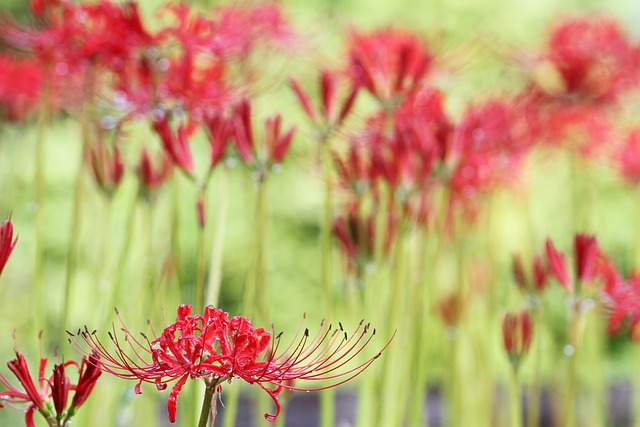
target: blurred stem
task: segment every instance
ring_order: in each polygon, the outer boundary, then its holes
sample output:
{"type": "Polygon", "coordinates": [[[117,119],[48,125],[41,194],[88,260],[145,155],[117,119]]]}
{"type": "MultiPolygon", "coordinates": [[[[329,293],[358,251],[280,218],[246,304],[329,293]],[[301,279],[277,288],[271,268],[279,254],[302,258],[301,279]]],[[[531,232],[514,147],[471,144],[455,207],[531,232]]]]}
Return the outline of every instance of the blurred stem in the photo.
{"type": "MultiPolygon", "coordinates": [[[[326,134],[322,134],[318,141],[321,147],[321,160],[323,169],[324,199],[323,213],[321,231],[321,286],[323,291],[325,307],[329,313],[333,310],[332,240],[333,204],[332,169],[332,154],[329,136],[326,134]]],[[[335,423],[335,389],[329,388],[321,392],[320,397],[320,427],[334,427],[335,423]]]]}
{"type": "MultiPolygon", "coordinates": [[[[205,244],[206,240],[206,219],[202,223],[198,222],[197,239],[197,256],[196,279],[194,307],[198,310],[204,310],[204,302],[206,267],[206,258],[205,254],[206,250],[205,244]]],[[[206,185],[199,190],[198,201],[204,204],[203,210],[206,217],[206,185]]]]}
{"type": "Polygon", "coordinates": [[[254,261],[245,292],[243,303],[244,308],[243,312],[247,315],[255,315],[258,322],[264,321],[268,318],[266,304],[267,288],[267,280],[266,276],[267,270],[266,245],[267,209],[267,186],[266,179],[261,179],[256,182],[256,202],[254,228],[255,232],[254,237],[254,261]]]}
{"type": "Polygon", "coordinates": [[[33,291],[35,323],[36,332],[42,330],[44,325],[43,315],[44,313],[43,286],[42,282],[44,261],[44,226],[43,215],[45,184],[45,144],[47,128],[50,122],[51,102],[51,74],[47,68],[43,85],[42,99],[40,105],[35,146],[34,194],[35,212],[34,218],[35,236],[34,261],[33,291]]]}
{"type": "MultiPolygon", "coordinates": [[[[640,425],[640,369],[635,369],[634,371],[633,382],[632,397],[631,401],[633,406],[632,412],[634,425],[640,425]]],[[[640,360],[640,343],[634,343],[632,351],[633,360],[638,361],[640,360]]]]}
{"type": "Polygon", "coordinates": [[[70,225],[70,229],[67,246],[67,258],[63,306],[60,327],[60,343],[66,339],[66,329],[68,326],[69,315],[75,277],[77,272],[77,263],[81,229],[83,192],[84,192],[83,177],[86,155],[88,147],[90,135],[90,113],[89,109],[93,85],[93,71],[90,69],[86,78],[84,92],[86,97],[83,101],[81,109],[80,128],[81,126],[81,145],[80,156],[74,184],[74,193],[70,225]]]}
{"type": "Polygon", "coordinates": [[[236,416],[238,409],[240,389],[236,383],[236,387],[231,387],[225,392],[226,394],[223,401],[224,403],[224,410],[223,427],[235,427],[236,416]]]}
{"type": "Polygon", "coordinates": [[[511,427],[522,427],[522,415],[521,400],[520,391],[519,370],[517,367],[513,367],[510,383],[511,383],[510,391],[510,423],[511,427]]]}
{"type": "Polygon", "coordinates": [[[217,414],[217,406],[214,402],[217,396],[217,383],[206,386],[205,391],[203,398],[201,410],[198,425],[198,427],[210,427],[214,426],[217,414]],[[209,419],[211,421],[208,423],[209,419]]]}
{"type": "Polygon", "coordinates": [[[569,322],[569,332],[568,339],[569,363],[566,389],[562,409],[562,427],[573,427],[574,423],[575,407],[574,409],[577,368],[577,361],[578,347],[584,331],[585,323],[585,314],[582,306],[582,302],[577,296],[572,296],[571,307],[571,314],[569,322]]]}
{"type": "Polygon", "coordinates": [[[217,212],[213,239],[211,252],[209,277],[207,285],[207,302],[217,307],[219,302],[222,277],[222,266],[224,243],[224,238],[227,218],[228,206],[228,180],[226,168],[221,168],[218,174],[220,180],[217,195],[217,212]]]}
{"type": "Polygon", "coordinates": [[[126,221],[124,228],[123,241],[119,253],[113,282],[106,307],[103,322],[107,330],[109,329],[110,320],[115,305],[119,299],[124,277],[126,266],[128,260],[134,232],[135,216],[138,199],[135,191],[129,209],[127,210],[126,221]]]}
{"type": "MultiPolygon", "coordinates": [[[[407,294],[406,281],[406,265],[407,257],[405,249],[405,233],[408,227],[408,222],[405,216],[399,213],[400,217],[397,234],[394,241],[393,249],[393,256],[390,274],[391,281],[389,299],[388,325],[387,336],[391,336],[396,329],[400,331],[396,338],[400,343],[414,341],[408,339],[405,324],[407,311],[406,306],[407,302],[405,298],[407,294]]],[[[394,345],[384,359],[384,381],[382,385],[387,393],[395,397],[395,403],[391,405],[380,405],[382,410],[381,425],[390,426],[398,426],[402,424],[407,402],[406,396],[413,378],[406,377],[411,360],[411,351],[405,352],[401,345],[394,345]]]]}
{"type": "Polygon", "coordinates": [[[175,271],[176,279],[178,286],[182,294],[185,291],[180,272],[180,267],[181,263],[179,234],[180,214],[181,199],[180,194],[179,183],[175,176],[171,181],[172,208],[170,229],[171,241],[171,250],[175,271]]]}
{"type": "MultiPolygon", "coordinates": [[[[541,371],[543,352],[541,336],[542,334],[538,332],[538,338],[533,340],[534,351],[533,352],[533,380],[530,385],[528,399],[526,423],[527,427],[539,427],[540,416],[539,415],[540,407],[541,385],[541,371]]],[[[531,309],[531,313],[533,318],[533,323],[539,331],[542,327],[542,323],[543,319],[541,302],[538,299],[531,309]]]]}

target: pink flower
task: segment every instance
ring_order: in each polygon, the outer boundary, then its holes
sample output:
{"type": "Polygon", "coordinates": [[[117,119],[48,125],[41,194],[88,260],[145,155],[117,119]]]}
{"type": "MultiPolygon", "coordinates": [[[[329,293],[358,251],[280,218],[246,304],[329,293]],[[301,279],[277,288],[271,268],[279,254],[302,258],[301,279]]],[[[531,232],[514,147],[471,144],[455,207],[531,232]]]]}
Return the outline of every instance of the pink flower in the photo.
{"type": "Polygon", "coordinates": [[[98,339],[95,332],[79,331],[72,342],[78,351],[85,353],[95,352],[101,356],[101,369],[118,377],[137,381],[135,392],[140,394],[142,382],[152,383],[160,390],[165,390],[169,383],[174,383],[167,402],[170,422],[176,422],[177,400],[182,388],[188,379],[202,379],[211,387],[220,386],[226,381],[242,379],[250,384],[256,384],[269,394],[276,406],[276,414],[264,414],[267,420],[273,422],[281,411],[277,396],[283,389],[296,390],[319,390],[337,386],[357,376],[377,358],[388,344],[373,357],[359,364],[355,359],[371,340],[375,332],[371,333],[370,326],[362,322],[350,338],[341,326],[337,329],[323,322],[317,335],[311,339],[308,328],[297,333],[292,344],[281,350],[280,345],[281,333],[276,336],[262,328],[254,328],[249,319],[239,316],[229,318],[227,313],[210,306],[206,307],[203,314],[191,315],[191,305],[182,305],[178,308],[176,322],[165,327],[160,335],[151,340],[140,341],[122,324],[126,340],[119,339],[115,331],[110,336],[116,348],[111,353],[98,339]],[[317,387],[301,385],[297,381],[330,381],[317,387]],[[88,351],[80,344],[78,337],[88,345],[88,351]],[[126,346],[132,351],[128,355],[126,346]]]}

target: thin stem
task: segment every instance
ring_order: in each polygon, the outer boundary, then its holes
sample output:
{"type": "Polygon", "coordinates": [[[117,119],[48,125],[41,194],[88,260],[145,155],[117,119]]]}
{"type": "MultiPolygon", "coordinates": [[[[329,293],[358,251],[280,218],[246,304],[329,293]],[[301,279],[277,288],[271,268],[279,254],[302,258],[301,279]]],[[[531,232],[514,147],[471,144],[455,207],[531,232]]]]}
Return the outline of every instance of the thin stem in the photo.
{"type": "Polygon", "coordinates": [[[217,195],[217,212],[213,239],[211,253],[209,279],[207,285],[206,299],[208,303],[216,306],[218,305],[222,278],[222,266],[224,243],[225,228],[227,219],[228,205],[228,185],[227,172],[225,168],[221,168],[219,173],[220,179],[217,195]]]}
{"type": "Polygon", "coordinates": [[[203,398],[201,410],[198,425],[198,427],[205,427],[214,425],[217,413],[217,405],[215,404],[212,405],[217,396],[217,384],[212,385],[207,385],[203,398]],[[211,419],[210,423],[207,422],[211,419]]]}
{"type": "MultiPolygon", "coordinates": [[[[65,281],[63,306],[60,327],[60,343],[66,339],[66,329],[68,326],[68,321],[74,282],[76,275],[81,226],[83,193],[84,191],[83,179],[86,155],[90,133],[89,127],[90,121],[88,99],[85,99],[82,107],[81,120],[81,149],[79,163],[74,183],[74,193],[71,216],[70,229],[67,246],[67,257],[65,281]]],[[[91,87],[91,76],[87,77],[86,93],[90,93],[91,87]]]]}
{"type": "Polygon", "coordinates": [[[42,280],[43,276],[44,254],[43,246],[44,238],[44,225],[43,216],[45,181],[45,146],[46,132],[50,119],[51,87],[50,80],[50,73],[47,71],[43,86],[43,90],[38,122],[35,150],[34,191],[35,213],[34,217],[35,239],[34,262],[33,290],[35,321],[36,332],[42,330],[43,326],[44,301],[43,300],[43,287],[42,280]]]}
{"type": "Polygon", "coordinates": [[[569,356],[568,376],[564,400],[562,410],[562,422],[561,426],[566,427],[572,427],[574,424],[574,408],[577,368],[577,359],[578,347],[584,331],[585,315],[581,301],[574,296],[574,301],[571,302],[571,315],[569,327],[568,345],[565,350],[565,354],[569,356]]]}
{"type": "MultiPolygon", "coordinates": [[[[204,220],[203,223],[199,223],[197,234],[197,256],[196,279],[194,306],[198,310],[204,309],[205,278],[206,274],[206,259],[205,254],[206,250],[205,246],[206,238],[206,223],[204,220]]],[[[199,203],[205,203],[206,193],[206,187],[202,187],[199,193],[199,203]]]]}
{"type": "Polygon", "coordinates": [[[108,299],[108,303],[105,308],[104,318],[102,324],[108,327],[111,322],[111,318],[114,306],[117,302],[120,295],[125,274],[126,266],[129,257],[134,231],[136,207],[137,207],[137,197],[134,192],[130,207],[129,207],[125,225],[122,246],[120,247],[113,284],[108,299]]]}
{"type": "MultiPolygon", "coordinates": [[[[542,341],[540,338],[542,334],[538,333],[538,339],[535,339],[533,343],[534,347],[533,362],[533,380],[530,385],[529,392],[527,410],[527,427],[538,427],[540,418],[539,416],[540,406],[541,384],[541,371],[543,352],[542,341]]],[[[542,307],[540,301],[537,301],[531,311],[534,325],[540,330],[544,316],[542,314],[542,307]]]]}
{"type": "Polygon", "coordinates": [[[511,385],[510,408],[510,413],[511,427],[522,427],[522,414],[520,390],[519,373],[519,369],[514,367],[511,378],[511,385]]]}

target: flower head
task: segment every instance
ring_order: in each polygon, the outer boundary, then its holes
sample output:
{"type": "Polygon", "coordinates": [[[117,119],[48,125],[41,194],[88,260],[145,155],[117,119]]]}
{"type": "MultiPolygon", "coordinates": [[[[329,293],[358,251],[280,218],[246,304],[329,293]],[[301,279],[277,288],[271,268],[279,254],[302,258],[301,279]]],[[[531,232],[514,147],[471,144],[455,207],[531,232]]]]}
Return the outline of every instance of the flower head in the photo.
{"type": "Polygon", "coordinates": [[[14,230],[13,225],[10,219],[7,219],[4,223],[0,225],[0,275],[5,267],[7,261],[11,254],[18,240],[17,235],[14,240],[13,234],[14,230]]]}
{"type": "Polygon", "coordinates": [[[276,406],[276,414],[264,414],[267,421],[274,421],[280,412],[277,396],[283,389],[296,390],[320,390],[337,386],[357,376],[379,356],[386,346],[373,357],[359,363],[355,360],[376,332],[362,322],[350,337],[341,326],[336,329],[324,321],[317,335],[311,339],[308,329],[299,330],[293,342],[281,352],[280,345],[282,333],[276,336],[262,328],[254,328],[250,320],[241,316],[229,317],[227,313],[212,306],[206,307],[203,314],[191,314],[191,305],[181,305],[177,311],[177,320],[164,328],[162,332],[151,341],[143,334],[144,340],[139,340],[123,325],[125,336],[124,342],[114,332],[109,334],[116,349],[111,353],[97,337],[95,331],[81,330],[72,341],[77,350],[86,354],[95,352],[100,355],[102,369],[120,378],[136,380],[135,393],[141,393],[142,382],[152,383],[160,390],[166,389],[169,383],[174,383],[167,402],[170,422],[175,422],[178,396],[188,379],[203,379],[209,387],[221,386],[223,382],[241,379],[250,384],[256,384],[269,394],[276,406]],[[322,381],[318,386],[305,386],[297,381],[322,381]],[[88,350],[81,344],[80,339],[88,345],[88,350]]]}
{"type": "Polygon", "coordinates": [[[45,375],[48,360],[40,355],[40,360],[37,379],[32,376],[25,357],[16,347],[15,350],[16,358],[8,362],[8,366],[20,384],[20,388],[11,384],[4,375],[0,374],[0,382],[8,389],[0,392],[0,409],[4,403],[19,410],[25,411],[25,422],[27,427],[35,427],[33,416],[36,411],[40,412],[50,425],[65,427],[69,425],[71,419],[86,400],[93,389],[101,373],[99,357],[95,352],[88,353],[82,360],[80,365],[74,361],[70,361],[54,364],[53,373],[48,379],[45,375]],[[74,366],[78,368],[78,378],[77,383],[73,384],[67,374],[68,366],[74,366]],[[67,409],[70,391],[75,391],[70,405],[67,409]]]}
{"type": "Polygon", "coordinates": [[[521,360],[528,352],[531,342],[533,334],[533,321],[528,311],[524,310],[519,312],[509,312],[505,314],[502,324],[503,338],[504,347],[514,368],[518,369],[521,360]]]}

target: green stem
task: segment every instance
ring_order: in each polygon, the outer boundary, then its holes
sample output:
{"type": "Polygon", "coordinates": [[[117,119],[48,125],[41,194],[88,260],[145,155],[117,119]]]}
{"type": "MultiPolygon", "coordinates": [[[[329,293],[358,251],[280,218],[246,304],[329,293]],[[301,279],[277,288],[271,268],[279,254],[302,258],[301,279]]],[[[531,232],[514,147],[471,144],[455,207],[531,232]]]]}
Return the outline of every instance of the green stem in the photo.
{"type": "Polygon", "coordinates": [[[50,106],[51,96],[49,72],[47,72],[43,87],[42,99],[40,107],[35,147],[34,193],[35,211],[34,219],[35,237],[33,289],[35,325],[36,332],[42,330],[44,313],[43,286],[42,280],[43,276],[44,256],[44,224],[43,217],[45,182],[45,148],[46,132],[50,119],[50,106]]]}
{"type": "MultiPolygon", "coordinates": [[[[196,279],[196,284],[194,304],[195,310],[204,310],[204,305],[205,282],[206,270],[206,258],[205,254],[206,250],[205,246],[206,238],[206,225],[204,223],[198,225],[197,238],[197,256],[196,279]]],[[[206,187],[202,187],[199,193],[199,200],[203,203],[205,203],[206,193],[206,187]]]]}
{"type": "Polygon", "coordinates": [[[211,252],[209,277],[207,285],[207,302],[217,307],[219,301],[222,277],[222,266],[224,243],[224,239],[228,208],[228,187],[227,172],[225,168],[221,168],[219,173],[220,179],[218,191],[217,208],[217,213],[211,252]]]}
{"type": "MultiPolygon", "coordinates": [[[[332,155],[330,141],[328,135],[322,134],[319,140],[322,156],[321,160],[323,169],[324,199],[323,212],[321,230],[321,268],[320,277],[324,300],[324,305],[329,313],[333,310],[332,249],[333,196],[332,169],[332,155]]],[[[333,427],[335,424],[335,389],[331,388],[321,392],[320,397],[320,427],[333,427]]]]}
{"type": "MultiPolygon", "coordinates": [[[[632,411],[634,425],[640,425],[640,369],[635,369],[634,372],[633,382],[632,399],[630,400],[633,406],[632,411]]],[[[636,343],[634,346],[632,353],[633,359],[637,364],[640,360],[640,345],[636,343]]]]}
{"type": "MultiPolygon", "coordinates": [[[[534,348],[533,361],[533,379],[529,388],[527,411],[527,427],[539,427],[540,416],[539,418],[541,387],[541,370],[543,353],[543,349],[541,337],[542,333],[537,332],[538,338],[534,340],[533,344],[534,348]]],[[[540,301],[537,301],[531,311],[533,319],[533,323],[539,331],[542,327],[543,316],[542,315],[542,307],[540,301]]]]}
{"type": "Polygon", "coordinates": [[[214,426],[217,413],[217,405],[213,403],[217,396],[217,384],[212,385],[207,385],[203,398],[201,410],[198,425],[198,427],[214,426]],[[209,425],[208,423],[209,419],[211,419],[209,425]]]}
{"type": "Polygon", "coordinates": [[[108,331],[110,325],[114,307],[118,300],[122,287],[125,274],[126,266],[128,260],[134,232],[135,218],[137,203],[137,197],[134,193],[126,218],[122,245],[119,251],[119,256],[117,261],[113,284],[106,304],[104,316],[102,324],[105,325],[108,331]]]}
{"type": "Polygon", "coordinates": [[[514,368],[512,372],[511,380],[510,413],[510,423],[511,427],[522,427],[522,410],[521,406],[520,385],[518,372],[518,368],[514,368]]]}
{"type": "Polygon", "coordinates": [[[268,318],[267,313],[266,301],[267,291],[267,259],[266,255],[267,237],[266,233],[267,211],[267,185],[266,180],[257,181],[256,202],[254,230],[255,228],[254,249],[254,262],[248,283],[245,289],[244,301],[243,304],[244,308],[243,312],[249,314],[255,314],[260,321],[264,321],[268,318]]]}
{"type": "Polygon", "coordinates": [[[566,389],[562,409],[562,427],[573,427],[575,411],[574,408],[577,371],[577,362],[578,346],[584,331],[585,318],[581,300],[575,299],[572,303],[571,315],[569,327],[568,345],[567,349],[571,352],[569,355],[569,363],[566,389]]]}

